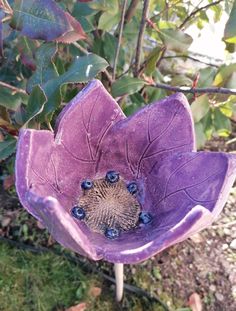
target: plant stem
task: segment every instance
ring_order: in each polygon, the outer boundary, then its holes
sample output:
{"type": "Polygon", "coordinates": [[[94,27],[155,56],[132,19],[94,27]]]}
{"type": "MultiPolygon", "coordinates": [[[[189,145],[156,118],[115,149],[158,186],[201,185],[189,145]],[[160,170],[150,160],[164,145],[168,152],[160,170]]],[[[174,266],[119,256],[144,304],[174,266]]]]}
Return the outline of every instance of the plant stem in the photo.
{"type": "Polygon", "coordinates": [[[170,91],[186,93],[195,94],[221,94],[236,95],[236,89],[231,89],[220,87],[216,87],[200,88],[181,86],[182,87],[176,86],[171,86],[167,84],[160,83],[156,83],[151,86],[153,86],[161,89],[165,89],[170,91]]]}
{"type": "Polygon", "coordinates": [[[216,5],[223,1],[224,0],[217,0],[219,1],[212,2],[206,5],[195,10],[191,13],[190,14],[190,15],[185,18],[185,19],[178,28],[180,29],[184,27],[187,22],[191,19],[197,14],[201,11],[207,9],[212,6],[216,5]]]}
{"type": "Polygon", "coordinates": [[[131,2],[125,16],[125,24],[127,24],[131,19],[132,18],[139,3],[139,0],[131,0],[131,2]]]}
{"type": "Polygon", "coordinates": [[[116,70],[119,54],[121,43],[123,31],[124,23],[125,13],[127,5],[127,0],[124,0],[122,9],[120,25],[119,26],[119,31],[118,42],[117,44],[115,57],[114,62],[113,72],[112,79],[115,80],[115,76],[116,70]]]}
{"type": "Polygon", "coordinates": [[[114,266],[115,275],[116,285],[116,301],[119,302],[121,301],[123,296],[124,280],[124,264],[120,263],[115,263],[114,266]]]}
{"type": "Polygon", "coordinates": [[[0,81],[0,86],[2,86],[6,88],[10,89],[14,92],[17,93],[21,93],[27,95],[27,92],[23,89],[16,87],[2,81],[0,81]]]}
{"type": "Polygon", "coordinates": [[[137,77],[139,74],[140,65],[141,57],[141,52],[143,40],[144,33],[148,16],[150,0],[144,0],[144,4],[143,9],[142,18],[140,27],[139,32],[137,43],[135,61],[135,70],[134,75],[137,77]]]}

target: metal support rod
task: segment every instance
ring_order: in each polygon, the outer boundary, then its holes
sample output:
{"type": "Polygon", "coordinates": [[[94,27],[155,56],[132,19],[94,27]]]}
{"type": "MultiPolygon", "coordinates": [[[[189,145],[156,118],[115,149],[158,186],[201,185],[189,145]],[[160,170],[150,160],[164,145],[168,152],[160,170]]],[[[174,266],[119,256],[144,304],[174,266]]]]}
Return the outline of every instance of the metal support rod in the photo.
{"type": "Polygon", "coordinates": [[[114,266],[115,275],[116,285],[116,298],[117,302],[119,302],[121,301],[123,296],[124,280],[124,264],[120,263],[115,263],[114,266]]]}

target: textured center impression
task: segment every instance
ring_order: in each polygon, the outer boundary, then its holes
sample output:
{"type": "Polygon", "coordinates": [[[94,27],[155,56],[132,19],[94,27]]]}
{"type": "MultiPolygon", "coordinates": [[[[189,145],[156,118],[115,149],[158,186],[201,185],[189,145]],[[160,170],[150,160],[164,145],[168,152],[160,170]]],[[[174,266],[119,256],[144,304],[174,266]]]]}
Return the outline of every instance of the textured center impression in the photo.
{"type": "Polygon", "coordinates": [[[133,182],[127,185],[124,181],[120,179],[118,174],[112,171],[107,173],[106,177],[104,179],[100,179],[93,181],[87,180],[82,183],[81,186],[83,190],[83,194],[79,199],[78,204],[72,211],[75,217],[84,221],[91,230],[104,234],[110,238],[115,238],[120,235],[120,231],[126,231],[136,227],[139,220],[139,217],[141,210],[140,204],[136,198],[137,188],[137,184],[133,182]]]}

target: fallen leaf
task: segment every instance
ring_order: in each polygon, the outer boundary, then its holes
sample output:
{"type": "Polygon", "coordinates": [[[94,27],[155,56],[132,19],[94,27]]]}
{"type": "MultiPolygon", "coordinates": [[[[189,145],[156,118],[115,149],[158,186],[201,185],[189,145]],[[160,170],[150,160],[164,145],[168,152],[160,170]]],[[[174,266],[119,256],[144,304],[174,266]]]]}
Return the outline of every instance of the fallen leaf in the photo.
{"type": "Polygon", "coordinates": [[[1,222],[2,227],[6,227],[10,224],[11,220],[11,218],[9,217],[3,217],[3,218],[1,222]]]}
{"type": "Polygon", "coordinates": [[[99,296],[100,296],[102,291],[100,287],[91,287],[89,291],[89,295],[95,298],[99,296]]]}
{"type": "Polygon", "coordinates": [[[188,303],[192,311],[202,311],[202,304],[200,296],[196,293],[193,293],[189,298],[189,299],[188,303]]]}
{"type": "Polygon", "coordinates": [[[40,221],[37,221],[37,227],[42,230],[46,228],[45,227],[40,221]]]}
{"type": "Polygon", "coordinates": [[[86,303],[83,302],[83,303],[78,304],[67,309],[64,311],[85,311],[87,307],[86,303]]]}

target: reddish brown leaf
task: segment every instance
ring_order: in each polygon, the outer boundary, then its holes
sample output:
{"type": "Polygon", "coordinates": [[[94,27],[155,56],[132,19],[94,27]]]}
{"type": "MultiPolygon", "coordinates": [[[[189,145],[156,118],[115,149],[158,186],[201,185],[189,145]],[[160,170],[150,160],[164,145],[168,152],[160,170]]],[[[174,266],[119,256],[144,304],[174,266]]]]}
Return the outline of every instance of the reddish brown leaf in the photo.
{"type": "Polygon", "coordinates": [[[66,12],[65,14],[68,21],[71,27],[70,29],[61,36],[57,38],[56,39],[55,41],[63,43],[70,43],[74,42],[78,40],[83,40],[87,38],[87,36],[83,30],[83,29],[80,23],[72,16],[68,13],[66,12]]]}
{"type": "Polygon", "coordinates": [[[89,291],[89,295],[95,298],[99,296],[100,296],[102,291],[100,287],[91,287],[89,291]]]}
{"type": "Polygon", "coordinates": [[[42,230],[46,228],[45,227],[40,221],[37,221],[37,227],[42,230]]]}
{"type": "Polygon", "coordinates": [[[202,304],[200,296],[196,293],[193,293],[189,298],[189,299],[188,303],[192,311],[202,311],[202,304]]]}
{"type": "Polygon", "coordinates": [[[85,311],[87,307],[86,303],[83,302],[83,303],[78,304],[67,309],[64,311],[85,311]]]}

